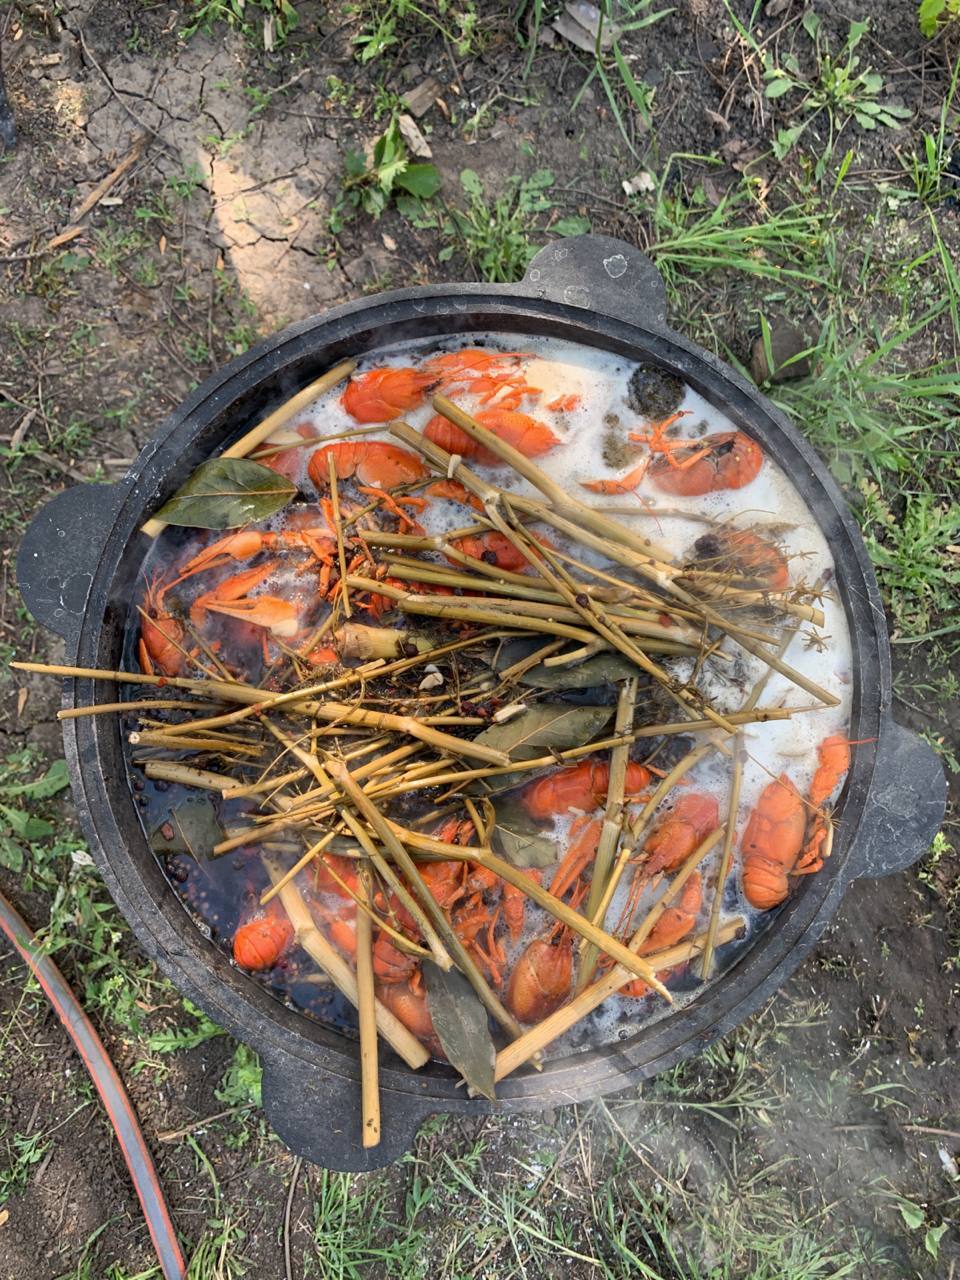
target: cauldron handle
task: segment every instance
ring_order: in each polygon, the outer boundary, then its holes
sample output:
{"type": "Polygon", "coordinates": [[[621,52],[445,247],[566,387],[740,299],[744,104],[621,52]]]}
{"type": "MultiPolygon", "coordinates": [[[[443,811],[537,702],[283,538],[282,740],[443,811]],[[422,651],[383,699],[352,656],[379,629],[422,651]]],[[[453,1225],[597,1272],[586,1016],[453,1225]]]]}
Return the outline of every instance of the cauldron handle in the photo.
{"type": "Polygon", "coordinates": [[[895,722],[888,714],[881,729],[874,772],[865,812],[845,871],[851,879],[863,877],[875,878],[909,868],[926,852],[943,819],[947,790],[946,779],[942,764],[932,747],[919,735],[895,722]]]}
{"type": "Polygon", "coordinates": [[[71,643],[77,636],[96,566],[124,494],[121,485],[90,485],[74,486],[58,494],[34,516],[22,540],[17,557],[17,578],[19,589],[30,612],[39,624],[71,643]]]}
{"type": "Polygon", "coordinates": [[[344,1172],[365,1172],[391,1165],[412,1147],[419,1125],[432,1113],[416,1099],[387,1089],[381,1089],[381,1143],[373,1149],[361,1146],[360,1079],[312,1071],[303,1061],[274,1045],[260,1054],[263,1067],[262,1090],[263,1109],[277,1136],[293,1151],[321,1167],[344,1172]]]}
{"type": "Polygon", "coordinates": [[[521,293],[603,313],[609,316],[648,328],[666,329],[666,293],[662,278],[651,260],[634,247],[621,240],[601,235],[584,235],[551,241],[530,262],[523,280],[515,288],[521,293]]]}

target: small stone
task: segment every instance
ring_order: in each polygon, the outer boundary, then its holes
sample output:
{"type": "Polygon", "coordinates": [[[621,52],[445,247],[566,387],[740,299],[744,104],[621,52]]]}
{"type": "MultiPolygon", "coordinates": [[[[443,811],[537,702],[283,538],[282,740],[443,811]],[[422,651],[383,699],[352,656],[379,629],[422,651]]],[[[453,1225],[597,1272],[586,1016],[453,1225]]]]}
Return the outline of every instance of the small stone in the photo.
{"type": "Polygon", "coordinates": [[[643,170],[631,178],[623,180],[621,184],[623,191],[628,197],[641,193],[648,193],[655,190],[656,182],[652,175],[648,171],[643,170]]]}
{"type": "Polygon", "coordinates": [[[768,382],[775,384],[808,376],[811,372],[812,364],[810,355],[799,356],[801,352],[806,352],[813,345],[809,337],[799,328],[787,322],[777,322],[770,328],[769,343],[773,367],[769,365],[763,335],[759,336],[753,344],[751,358],[751,374],[758,385],[768,382]]]}

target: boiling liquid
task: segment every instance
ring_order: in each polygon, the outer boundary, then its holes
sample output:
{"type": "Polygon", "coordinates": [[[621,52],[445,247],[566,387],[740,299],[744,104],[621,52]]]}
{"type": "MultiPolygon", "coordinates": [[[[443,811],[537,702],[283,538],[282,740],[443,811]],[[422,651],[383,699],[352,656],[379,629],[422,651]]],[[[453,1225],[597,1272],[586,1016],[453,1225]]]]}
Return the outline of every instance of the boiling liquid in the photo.
{"type": "MultiPolygon", "coordinates": [[[[679,405],[651,404],[649,412],[639,412],[629,386],[638,366],[622,357],[564,341],[465,334],[449,344],[421,340],[364,356],[358,369],[412,365],[429,355],[470,347],[531,353],[521,364],[527,384],[542,389],[541,397],[524,399],[520,410],[546,422],[561,442],[535,462],[554,481],[590,505],[616,509],[616,518],[634,531],[666,548],[677,562],[689,559],[695,541],[720,521],[773,538],[789,560],[791,583],[822,584],[824,627],[801,623],[784,659],[840,700],[836,707],[819,706],[788,719],[744,726],[746,754],[737,819],[738,834],[769,780],[785,772],[804,795],[817,765],[816,747],[828,735],[847,730],[852,692],[851,648],[844,609],[831,593],[834,566],[827,541],[789,478],[767,457],[757,478],[744,487],[691,498],[658,492],[647,475],[635,493],[610,497],[587,492],[581,481],[622,477],[645,454],[645,447],[625,441],[629,431],[644,431],[676,406],[685,413],[675,430],[690,439],[735,429],[731,421],[689,387],[679,386],[679,405]],[[547,411],[545,405],[561,396],[579,397],[577,406],[562,412],[547,411]]],[[[255,850],[198,864],[183,856],[167,862],[173,886],[211,937],[228,949],[244,903],[265,886],[266,878],[255,850]]],[[[547,1050],[550,1057],[623,1039],[649,1021],[678,1012],[696,993],[680,979],[673,1007],[656,997],[613,997],[547,1050]]],[[[297,952],[265,978],[274,991],[304,1011],[347,1031],[355,1025],[353,1012],[336,993],[315,985],[311,963],[297,952]]],[[[767,666],[726,639],[719,648],[729,661],[707,660],[697,684],[719,712],[736,711],[767,666]]],[[[341,387],[318,401],[291,426],[308,425],[322,440],[338,440],[359,427],[340,404],[341,387]]],[[[724,823],[730,776],[729,758],[713,751],[690,770],[688,790],[716,794],[724,823]]],[[[720,969],[725,968],[770,913],[756,913],[744,899],[738,873],[733,873],[724,890],[722,921],[740,915],[747,920],[746,938],[722,949],[720,969]]],[[[159,790],[135,772],[139,801],[148,831],[189,792],[183,788],[159,790]]],[[[473,522],[471,510],[455,502],[434,499],[418,519],[428,534],[443,534],[473,522]]],[[[770,672],[760,705],[811,708],[816,701],[778,673],[770,672]]],[[[550,927],[552,919],[528,903],[523,936],[516,945],[501,931],[510,969],[524,947],[550,927]]],[[[466,458],[469,468],[518,493],[539,497],[535,488],[504,467],[485,467],[466,458]]],[[[701,866],[705,900],[694,933],[707,927],[722,842],[701,866]]],[[[615,574],[623,572],[592,550],[568,543],[551,529],[550,537],[559,549],[615,574]]],[[[144,570],[171,565],[171,547],[185,540],[178,529],[159,542],[144,570]]],[[[221,822],[243,826],[255,807],[234,802],[220,805],[221,822]]],[[[573,814],[557,815],[553,829],[559,861],[566,849],[573,814]]],[[[313,447],[304,447],[295,480],[310,501],[314,492],[306,470],[313,447]]],[[[663,656],[662,665],[681,680],[693,673],[693,659],[663,656]]],[[[625,876],[606,917],[610,927],[618,920],[630,885],[625,876]]],[[[230,565],[202,576],[202,589],[207,591],[243,565],[230,565]]],[[[402,417],[420,430],[435,412],[427,403],[402,417]]],[[[398,443],[386,429],[354,437],[368,445],[378,440],[398,443]]],[[[290,518],[285,511],[259,527],[282,532],[290,518]]],[[[480,406],[459,387],[451,397],[469,411],[480,406]]],[[[649,889],[633,919],[635,928],[653,899],[649,889]]],[[[302,438],[286,428],[276,442],[291,444],[302,438]]],[[[132,614],[128,635],[136,633],[139,620],[132,614]]],[[[661,816],[673,805],[673,795],[661,806],[661,816]]],[[[554,868],[549,868],[542,879],[548,888],[554,868]]],[[[133,666],[133,645],[128,643],[128,665],[133,666]]]]}

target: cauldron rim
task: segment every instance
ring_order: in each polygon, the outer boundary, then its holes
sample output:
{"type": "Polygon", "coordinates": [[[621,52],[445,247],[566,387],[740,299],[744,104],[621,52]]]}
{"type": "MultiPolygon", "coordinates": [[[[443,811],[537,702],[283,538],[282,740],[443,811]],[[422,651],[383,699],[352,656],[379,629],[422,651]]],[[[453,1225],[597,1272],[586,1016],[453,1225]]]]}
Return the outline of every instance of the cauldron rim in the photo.
{"type": "MultiPolygon", "coordinates": [[[[138,527],[211,451],[344,356],[421,336],[446,337],[455,332],[537,333],[613,350],[673,371],[747,432],[784,468],[830,542],[853,647],[852,737],[875,741],[856,753],[844,793],[834,855],[739,952],[730,968],[674,1017],[661,1017],[625,1041],[549,1061],[542,1072],[520,1071],[500,1084],[497,1110],[533,1109],[617,1091],[698,1051],[757,1009],[787,978],[822,935],[851,880],[908,865],[925,847],[924,837],[939,822],[937,770],[919,742],[890,719],[891,678],[885,620],[874,574],[855,522],[823,463],[783,415],[739,374],[665,326],[663,286],[649,262],[629,246],[601,237],[581,237],[543,250],[517,287],[456,284],[398,291],[359,300],[284,329],[215,373],[167,417],[120,484],[100,492],[96,505],[97,537],[63,567],[81,580],[82,602],[66,593],[34,588],[42,570],[24,552],[44,561],[44,530],[26,538],[18,567],[25,597],[36,617],[66,635],[78,666],[110,666],[122,640],[124,587],[146,548],[138,527]],[[898,855],[889,848],[889,827],[870,820],[884,751],[902,756],[909,749],[916,756],[917,793],[924,806],[898,855]]],[[[269,1079],[286,1105],[289,1096],[279,1077],[292,1069],[318,1073],[321,1091],[351,1088],[359,1075],[354,1044],[286,1007],[206,941],[167,884],[138,824],[125,778],[111,771],[121,749],[116,718],[88,717],[64,721],[65,748],[81,819],[99,868],[144,949],[192,1001],[265,1058],[265,1103],[276,1128],[296,1147],[297,1127],[284,1126],[278,1102],[270,1106],[269,1079]]],[[[488,1111],[491,1104],[464,1096],[452,1073],[437,1064],[415,1074],[391,1059],[381,1069],[381,1086],[391,1109],[405,1117],[404,1144],[413,1124],[434,1111],[488,1111]]],[[[72,680],[65,683],[65,707],[92,701],[91,681],[72,680]]],[[[89,489],[85,500],[75,502],[91,533],[89,489]]],[[[888,803],[894,826],[909,827],[907,816],[888,803]]]]}

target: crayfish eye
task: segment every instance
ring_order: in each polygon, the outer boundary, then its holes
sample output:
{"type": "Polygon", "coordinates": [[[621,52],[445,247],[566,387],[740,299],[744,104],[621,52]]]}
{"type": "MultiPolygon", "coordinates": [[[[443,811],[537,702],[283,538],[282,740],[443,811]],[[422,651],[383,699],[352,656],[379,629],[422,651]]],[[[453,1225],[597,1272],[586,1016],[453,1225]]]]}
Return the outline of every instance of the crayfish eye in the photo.
{"type": "Polygon", "coordinates": [[[489,549],[482,553],[481,558],[487,565],[497,566],[497,555],[495,551],[489,549]]]}

